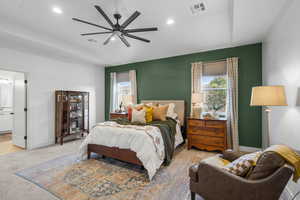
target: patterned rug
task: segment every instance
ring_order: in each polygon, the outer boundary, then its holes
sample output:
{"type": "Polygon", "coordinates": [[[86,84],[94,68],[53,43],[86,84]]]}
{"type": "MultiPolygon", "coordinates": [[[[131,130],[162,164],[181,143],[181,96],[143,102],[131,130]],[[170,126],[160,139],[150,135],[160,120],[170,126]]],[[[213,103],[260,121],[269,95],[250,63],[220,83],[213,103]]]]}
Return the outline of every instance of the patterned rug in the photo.
{"type": "Polygon", "coordinates": [[[61,200],[129,200],[142,199],[146,200],[155,199],[165,200],[174,199],[182,200],[189,199],[189,186],[188,169],[192,164],[196,163],[205,158],[215,154],[193,150],[188,150],[184,147],[180,147],[175,153],[172,163],[168,167],[162,166],[150,183],[146,171],[141,169],[137,166],[112,159],[107,158],[103,159],[94,155],[92,159],[85,161],[78,162],[75,155],[64,156],[21,171],[16,174],[48,191],[61,200]]]}

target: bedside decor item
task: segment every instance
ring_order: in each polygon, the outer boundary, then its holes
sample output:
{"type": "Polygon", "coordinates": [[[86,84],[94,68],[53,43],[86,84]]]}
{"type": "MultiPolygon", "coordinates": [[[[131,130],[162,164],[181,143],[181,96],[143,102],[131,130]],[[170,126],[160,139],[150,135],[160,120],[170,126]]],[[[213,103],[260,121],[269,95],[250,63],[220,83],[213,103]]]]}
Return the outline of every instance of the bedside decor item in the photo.
{"type": "Polygon", "coordinates": [[[208,120],[214,120],[215,119],[213,115],[209,113],[207,113],[203,115],[203,119],[208,120]]]}
{"type": "Polygon", "coordinates": [[[67,91],[56,91],[55,94],[56,107],[55,132],[55,144],[59,141],[61,145],[64,143],[64,138],[73,135],[80,135],[83,137],[85,133],[89,133],[89,92],[67,91]]]}
{"type": "Polygon", "coordinates": [[[227,121],[225,120],[209,120],[193,118],[188,118],[187,131],[188,145],[188,149],[191,149],[191,147],[196,147],[200,149],[209,150],[207,151],[212,151],[216,150],[223,151],[227,149],[227,124],[226,126],[227,121]]]}
{"type": "Polygon", "coordinates": [[[265,144],[264,149],[270,146],[270,132],[269,134],[270,126],[270,115],[271,109],[267,106],[287,106],[287,104],[284,86],[259,86],[257,87],[253,87],[252,90],[251,102],[250,105],[253,106],[264,106],[264,111],[266,112],[267,120],[266,143],[265,141],[265,144]]]}
{"type": "Polygon", "coordinates": [[[200,118],[201,114],[201,106],[199,105],[202,101],[202,94],[200,93],[193,93],[192,96],[192,108],[191,117],[198,118],[200,118]]]}

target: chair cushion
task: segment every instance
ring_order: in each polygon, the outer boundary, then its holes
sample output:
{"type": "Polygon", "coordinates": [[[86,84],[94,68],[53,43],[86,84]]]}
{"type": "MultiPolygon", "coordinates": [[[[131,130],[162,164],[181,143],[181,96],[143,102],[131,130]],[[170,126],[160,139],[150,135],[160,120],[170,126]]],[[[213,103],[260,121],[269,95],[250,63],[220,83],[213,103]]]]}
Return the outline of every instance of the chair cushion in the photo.
{"type": "Polygon", "coordinates": [[[194,164],[196,165],[192,165],[189,169],[189,176],[192,181],[197,182],[198,182],[198,173],[197,175],[198,169],[198,164],[194,164]]]}
{"type": "Polygon", "coordinates": [[[285,164],[285,160],[278,154],[274,152],[272,152],[266,151],[268,152],[263,152],[262,154],[257,161],[256,165],[253,170],[248,176],[248,179],[252,180],[256,180],[265,178],[269,176],[274,173],[274,172],[285,164]]]}

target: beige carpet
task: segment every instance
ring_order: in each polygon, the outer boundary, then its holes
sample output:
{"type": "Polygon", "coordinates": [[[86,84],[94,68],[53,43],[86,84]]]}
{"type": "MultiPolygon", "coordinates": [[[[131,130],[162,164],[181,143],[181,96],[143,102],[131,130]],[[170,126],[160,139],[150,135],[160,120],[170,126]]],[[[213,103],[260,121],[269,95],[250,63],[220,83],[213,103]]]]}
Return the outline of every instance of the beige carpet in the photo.
{"type": "Polygon", "coordinates": [[[20,151],[24,150],[23,149],[12,144],[12,134],[10,133],[6,134],[1,134],[0,137],[0,155],[2,155],[15,152],[20,151]]]}
{"type": "Polygon", "coordinates": [[[184,145],[177,150],[171,165],[162,167],[157,173],[152,181],[149,181],[145,170],[142,170],[136,166],[108,158],[104,159],[97,158],[80,162],[76,161],[76,155],[70,155],[51,160],[21,171],[16,174],[31,182],[36,184],[55,196],[62,200],[117,200],[121,199],[132,200],[141,199],[146,200],[159,199],[166,200],[170,199],[179,200],[185,200],[190,198],[189,185],[188,169],[192,164],[196,163],[205,158],[215,154],[193,150],[188,151],[184,145]]]}

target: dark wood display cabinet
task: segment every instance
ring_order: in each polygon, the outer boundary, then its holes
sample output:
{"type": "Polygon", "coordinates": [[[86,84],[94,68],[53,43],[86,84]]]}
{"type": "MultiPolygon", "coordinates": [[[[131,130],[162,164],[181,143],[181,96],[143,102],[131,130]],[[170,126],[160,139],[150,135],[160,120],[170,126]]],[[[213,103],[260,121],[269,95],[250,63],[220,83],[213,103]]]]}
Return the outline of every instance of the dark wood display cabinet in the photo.
{"type": "Polygon", "coordinates": [[[55,94],[56,107],[55,122],[55,143],[60,143],[61,145],[64,143],[64,139],[69,139],[67,138],[73,136],[72,139],[79,136],[83,137],[85,133],[88,134],[89,132],[89,92],[69,91],[56,91],[55,94]]]}

